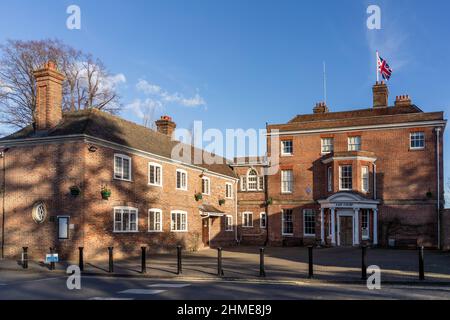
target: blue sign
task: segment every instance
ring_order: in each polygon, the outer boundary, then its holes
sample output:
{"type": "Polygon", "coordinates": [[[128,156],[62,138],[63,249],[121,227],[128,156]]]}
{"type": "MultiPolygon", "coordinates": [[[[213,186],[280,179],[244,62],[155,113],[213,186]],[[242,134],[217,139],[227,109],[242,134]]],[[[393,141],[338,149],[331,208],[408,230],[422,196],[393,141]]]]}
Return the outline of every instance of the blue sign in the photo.
{"type": "Polygon", "coordinates": [[[46,263],[58,262],[59,260],[58,254],[56,253],[52,253],[54,254],[46,254],[45,260],[45,264],[46,263]]]}

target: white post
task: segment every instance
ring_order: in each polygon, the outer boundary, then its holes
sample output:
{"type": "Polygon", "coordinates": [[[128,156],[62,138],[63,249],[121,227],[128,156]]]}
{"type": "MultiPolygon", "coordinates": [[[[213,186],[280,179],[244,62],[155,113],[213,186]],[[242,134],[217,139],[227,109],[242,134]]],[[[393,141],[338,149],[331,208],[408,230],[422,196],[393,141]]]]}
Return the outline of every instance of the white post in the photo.
{"type": "Polygon", "coordinates": [[[373,209],[373,245],[377,245],[378,243],[378,222],[378,209],[373,209]]]}
{"type": "Polygon", "coordinates": [[[321,223],[321,244],[324,245],[325,243],[325,239],[324,222],[324,208],[321,208],[321,217],[320,215],[321,223]]]}
{"type": "Polygon", "coordinates": [[[335,208],[331,208],[331,229],[332,245],[335,246],[336,244],[335,223],[335,208]]]}
{"type": "Polygon", "coordinates": [[[360,228],[359,221],[359,208],[355,208],[354,211],[354,245],[359,245],[359,232],[360,228]]]}
{"type": "Polygon", "coordinates": [[[377,50],[376,53],[376,81],[378,84],[379,80],[379,68],[378,64],[379,60],[379,55],[377,50]]]}

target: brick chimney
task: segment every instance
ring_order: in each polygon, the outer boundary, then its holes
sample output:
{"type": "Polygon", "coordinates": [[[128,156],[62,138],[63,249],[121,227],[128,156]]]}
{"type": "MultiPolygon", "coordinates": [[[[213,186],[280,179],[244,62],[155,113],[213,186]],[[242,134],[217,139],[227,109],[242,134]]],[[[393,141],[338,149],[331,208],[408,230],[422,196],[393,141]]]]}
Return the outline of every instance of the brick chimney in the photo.
{"type": "Polygon", "coordinates": [[[36,83],[36,103],[34,117],[35,130],[44,130],[49,129],[57,125],[62,118],[62,84],[65,77],[57,68],[56,63],[52,61],[48,61],[43,67],[33,72],[36,83]]]}
{"type": "Polygon", "coordinates": [[[313,113],[317,114],[318,113],[325,113],[329,112],[329,110],[325,102],[318,102],[320,103],[316,103],[316,105],[313,109],[313,113]]]}
{"type": "Polygon", "coordinates": [[[156,121],[157,131],[161,133],[165,134],[171,137],[176,127],[176,123],[172,121],[172,119],[171,117],[166,115],[167,116],[161,116],[161,119],[156,121]]]}
{"type": "Polygon", "coordinates": [[[395,107],[410,106],[412,105],[412,102],[410,97],[408,96],[410,95],[399,95],[401,96],[396,96],[395,105],[395,107]]]}
{"type": "Polygon", "coordinates": [[[389,91],[387,86],[384,82],[384,81],[379,82],[377,81],[375,85],[373,87],[373,108],[381,108],[388,107],[388,99],[389,91]]]}

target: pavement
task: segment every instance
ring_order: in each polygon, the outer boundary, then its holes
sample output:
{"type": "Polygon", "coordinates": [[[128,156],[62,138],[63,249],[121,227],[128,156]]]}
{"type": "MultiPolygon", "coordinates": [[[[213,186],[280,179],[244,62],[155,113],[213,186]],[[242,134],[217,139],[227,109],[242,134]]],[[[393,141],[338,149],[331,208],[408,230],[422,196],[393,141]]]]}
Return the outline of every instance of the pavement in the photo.
{"type": "MultiPolygon", "coordinates": [[[[114,261],[114,273],[108,273],[108,261],[101,259],[94,261],[85,261],[84,276],[92,276],[132,278],[165,279],[169,280],[182,279],[195,281],[200,280],[215,280],[224,279],[230,281],[245,281],[249,283],[293,284],[309,282],[340,283],[361,283],[361,248],[320,248],[314,249],[314,278],[308,281],[308,249],[303,247],[268,247],[265,251],[265,278],[259,277],[259,247],[241,247],[224,248],[222,253],[224,277],[217,277],[217,250],[207,249],[192,253],[183,253],[183,271],[181,275],[177,275],[177,264],[176,255],[170,254],[147,255],[147,273],[141,275],[141,270],[139,252],[131,259],[114,261]]],[[[376,265],[381,269],[381,282],[387,284],[416,284],[450,285],[450,253],[430,250],[425,251],[425,271],[426,281],[418,281],[418,252],[414,250],[407,250],[367,248],[367,266],[376,265]]],[[[56,263],[56,270],[52,271],[42,262],[30,261],[28,269],[24,270],[18,261],[10,260],[0,260],[0,284],[3,271],[13,271],[33,274],[62,275],[69,264],[77,264],[77,261],[56,263]]]]}

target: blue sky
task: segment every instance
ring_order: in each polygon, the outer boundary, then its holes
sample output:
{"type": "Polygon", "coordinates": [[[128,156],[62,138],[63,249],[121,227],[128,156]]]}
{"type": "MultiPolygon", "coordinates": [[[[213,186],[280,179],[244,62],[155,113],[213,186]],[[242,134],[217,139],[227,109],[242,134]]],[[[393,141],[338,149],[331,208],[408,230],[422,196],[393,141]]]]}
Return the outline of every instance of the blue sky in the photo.
{"type": "MultiPolygon", "coordinates": [[[[117,88],[127,106],[149,103],[162,103],[154,115],[170,114],[180,127],[190,128],[193,120],[202,120],[204,128],[263,128],[266,123],[284,123],[298,113],[309,113],[316,102],[323,100],[322,77],[322,63],[326,60],[328,84],[328,106],[334,111],[370,107],[372,102],[371,87],[375,80],[375,52],[377,48],[395,71],[390,82],[391,104],[396,95],[408,93],[416,104],[426,111],[444,110],[448,116],[450,101],[450,43],[449,39],[450,23],[447,14],[450,10],[450,1],[421,1],[405,0],[379,1],[335,0],[326,1],[200,0],[166,1],[60,1],[44,0],[38,1],[0,0],[0,44],[7,39],[31,39],[58,38],[73,46],[92,53],[102,59],[112,73],[123,77],[117,88]],[[366,26],[367,8],[371,4],[379,5],[382,13],[381,30],[368,30],[366,26]],[[66,29],[67,7],[75,3],[81,8],[82,30],[66,29]]],[[[132,108],[127,107],[122,115],[138,123],[142,122],[132,108]]],[[[445,148],[446,177],[450,177],[450,152],[445,148]]],[[[444,137],[449,141],[450,135],[448,129],[444,137]]]]}

